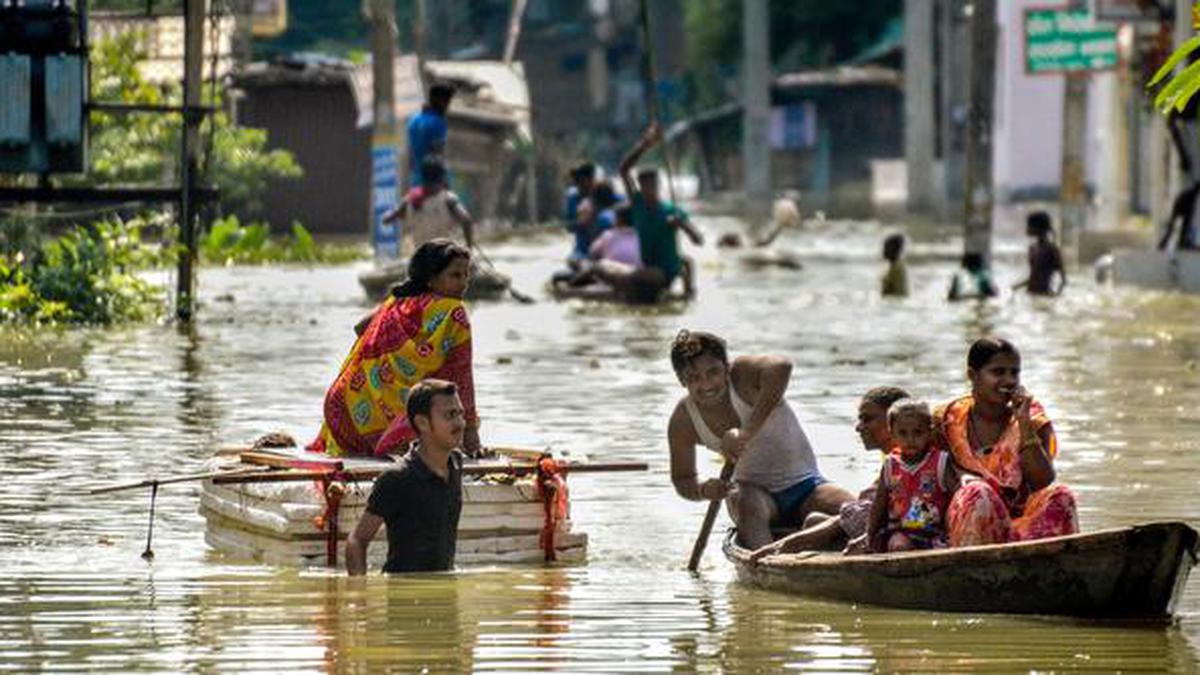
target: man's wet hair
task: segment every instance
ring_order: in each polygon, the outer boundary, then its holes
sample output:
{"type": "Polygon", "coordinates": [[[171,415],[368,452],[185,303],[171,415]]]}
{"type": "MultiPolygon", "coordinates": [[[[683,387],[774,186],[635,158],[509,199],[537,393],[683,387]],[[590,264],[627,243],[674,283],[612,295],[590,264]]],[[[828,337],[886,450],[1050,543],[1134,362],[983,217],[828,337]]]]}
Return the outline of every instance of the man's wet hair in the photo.
{"type": "Polygon", "coordinates": [[[893,262],[898,260],[904,249],[905,245],[905,236],[899,233],[895,233],[886,237],[883,243],[883,258],[893,262]]]}
{"type": "Polygon", "coordinates": [[[594,186],[591,197],[597,209],[602,210],[612,207],[617,202],[617,198],[615,190],[611,182],[607,180],[602,180],[594,186]]]}
{"type": "Polygon", "coordinates": [[[961,265],[964,269],[971,271],[980,271],[986,268],[984,256],[981,253],[974,252],[970,253],[966,253],[962,256],[961,265]]]}
{"type": "Polygon", "coordinates": [[[632,226],[632,207],[628,204],[620,204],[614,210],[615,222],[620,225],[632,226]]]}
{"type": "Polygon", "coordinates": [[[410,389],[406,401],[406,416],[412,428],[416,429],[415,418],[420,415],[430,419],[433,401],[436,396],[452,396],[457,394],[457,387],[453,382],[437,379],[425,379],[410,389]]]}
{"type": "Polygon", "coordinates": [[[1045,234],[1053,231],[1052,221],[1048,213],[1040,210],[1031,213],[1027,216],[1026,223],[1028,229],[1036,234],[1045,234]]]}
{"type": "Polygon", "coordinates": [[[886,411],[890,408],[892,404],[901,399],[909,398],[910,394],[905,390],[901,388],[892,386],[878,386],[867,391],[862,398],[862,402],[875,405],[886,411]]]}
{"type": "Polygon", "coordinates": [[[594,179],[597,171],[595,164],[588,162],[579,165],[571,170],[570,174],[572,179],[576,181],[579,181],[587,179],[594,179]]]}
{"type": "Polygon", "coordinates": [[[420,170],[423,185],[444,182],[446,177],[446,169],[444,164],[438,156],[430,156],[423,159],[420,170]]]}
{"type": "Polygon", "coordinates": [[[453,98],[456,92],[456,88],[452,83],[446,82],[437,82],[430,86],[428,93],[429,100],[439,99],[441,98],[448,99],[453,98]]]}
{"type": "Polygon", "coordinates": [[[653,167],[646,167],[644,168],[640,168],[636,173],[637,180],[652,180],[657,181],[659,172],[657,168],[653,167]]]}
{"type": "Polygon", "coordinates": [[[1020,354],[1015,345],[1007,340],[994,337],[985,337],[977,340],[972,344],[968,352],[967,363],[970,370],[978,371],[985,367],[996,356],[1002,354],[1009,354],[1014,356],[1019,360],[1020,354]]]}
{"type": "Polygon", "coordinates": [[[725,340],[714,334],[702,331],[691,331],[684,329],[679,332],[672,343],[670,357],[674,371],[678,376],[682,376],[683,371],[696,359],[706,354],[714,357],[724,364],[728,364],[728,358],[725,340]]]}
{"type": "Polygon", "coordinates": [[[893,403],[888,409],[887,414],[889,427],[893,425],[897,419],[904,416],[919,416],[932,423],[933,418],[931,408],[926,402],[908,398],[903,398],[893,403]]]}

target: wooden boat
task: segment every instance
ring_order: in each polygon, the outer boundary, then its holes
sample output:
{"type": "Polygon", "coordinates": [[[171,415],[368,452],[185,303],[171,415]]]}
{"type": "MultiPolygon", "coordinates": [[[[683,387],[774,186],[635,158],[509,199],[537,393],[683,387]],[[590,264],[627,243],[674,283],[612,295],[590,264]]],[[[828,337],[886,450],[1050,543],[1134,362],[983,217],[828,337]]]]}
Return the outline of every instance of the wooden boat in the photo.
{"type": "Polygon", "coordinates": [[[725,555],[735,566],[739,580],[755,586],[817,598],[908,609],[960,612],[1065,615],[1104,618],[1169,617],[1174,611],[1197,555],[1197,532],[1182,522],[1160,522],[1027,542],[926,551],[854,556],[815,551],[769,556],[755,563],[749,560],[750,551],[738,545],[732,530],[724,545],[725,555]]]}
{"type": "MultiPolygon", "coordinates": [[[[201,483],[199,512],[206,520],[205,540],[214,550],[229,557],[282,565],[337,565],[344,540],[363,513],[371,490],[372,480],[319,480],[224,483],[210,479],[201,483]],[[331,512],[326,494],[331,483],[339,484],[340,501],[331,512]]],[[[546,522],[546,508],[534,484],[535,476],[496,475],[464,478],[463,507],[459,523],[456,562],[460,564],[542,563],[547,557],[540,537],[546,522]]],[[[554,523],[552,543],[556,562],[578,563],[586,559],[587,535],[573,530],[569,516],[554,523]]],[[[295,449],[272,449],[269,454],[305,467],[318,466],[331,460],[295,449]]],[[[254,468],[241,455],[213,457],[205,468],[211,471],[234,471],[254,468]]],[[[338,458],[345,472],[380,470],[383,461],[372,459],[338,458]]],[[[387,554],[386,530],[382,527],[369,550],[373,566],[377,568],[387,554]]]]}
{"type": "MultiPolygon", "coordinates": [[[[464,298],[468,300],[497,300],[503,298],[507,293],[511,284],[511,278],[501,272],[472,260],[471,267],[471,280],[464,298]]],[[[358,280],[368,298],[374,301],[381,301],[392,285],[402,282],[407,276],[407,262],[399,261],[390,264],[365,270],[358,275],[358,280]]]]}
{"type": "Polygon", "coordinates": [[[660,294],[656,300],[650,301],[640,301],[618,292],[613,287],[603,283],[593,283],[582,286],[570,286],[563,284],[547,283],[547,293],[557,300],[564,300],[577,299],[595,302],[603,302],[639,306],[647,306],[658,305],[676,302],[685,302],[691,298],[680,292],[672,291],[660,294]]]}

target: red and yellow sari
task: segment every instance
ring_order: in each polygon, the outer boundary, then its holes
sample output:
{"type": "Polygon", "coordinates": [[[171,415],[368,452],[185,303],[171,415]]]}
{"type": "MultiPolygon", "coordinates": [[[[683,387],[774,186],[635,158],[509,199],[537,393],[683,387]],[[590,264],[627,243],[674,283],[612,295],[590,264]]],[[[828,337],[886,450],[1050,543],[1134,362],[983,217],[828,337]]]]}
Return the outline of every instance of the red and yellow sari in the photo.
{"type": "MultiPolygon", "coordinates": [[[[984,479],[966,483],[956,493],[949,507],[945,522],[951,547],[1038,539],[1075,533],[1078,529],[1075,497],[1066,485],[1052,484],[1036,491],[1031,490],[1023,475],[1020,452],[1021,434],[1015,416],[990,449],[973,447],[969,431],[969,418],[974,405],[973,397],[969,395],[953,401],[935,411],[935,420],[940,436],[960,468],[984,479]]],[[[1052,461],[1057,454],[1057,441],[1050,421],[1041,405],[1035,401],[1031,403],[1031,420],[1040,437],[1046,431],[1049,439],[1048,452],[1052,461]]]]}
{"type": "Polygon", "coordinates": [[[331,455],[380,455],[395,451],[417,436],[405,416],[405,401],[410,387],[427,378],[444,379],[455,383],[469,424],[477,424],[473,381],[471,332],[466,309],[461,299],[426,293],[398,299],[389,296],[377,311],[353,347],[325,398],[324,421],[318,436],[306,449],[331,455]]]}

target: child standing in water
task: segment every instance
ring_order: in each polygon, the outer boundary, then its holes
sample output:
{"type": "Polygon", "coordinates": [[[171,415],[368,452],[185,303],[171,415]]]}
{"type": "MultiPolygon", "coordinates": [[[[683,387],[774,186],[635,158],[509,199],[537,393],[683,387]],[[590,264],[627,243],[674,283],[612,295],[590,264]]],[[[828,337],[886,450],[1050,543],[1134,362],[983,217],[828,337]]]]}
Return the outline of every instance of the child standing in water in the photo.
{"type": "Polygon", "coordinates": [[[1065,287],[1067,279],[1060,249],[1052,239],[1053,230],[1049,215],[1043,211],[1038,211],[1028,215],[1026,234],[1036,240],[1029,245],[1028,256],[1030,271],[1028,279],[1015,285],[1013,291],[1024,287],[1028,293],[1038,295],[1059,295],[1065,287]],[[1057,289],[1052,288],[1052,281],[1056,272],[1060,278],[1057,289]]]}
{"type": "Polygon", "coordinates": [[[960,476],[949,453],[937,447],[934,441],[933,416],[927,403],[902,398],[889,408],[888,420],[891,437],[897,445],[884,460],[867,528],[868,544],[872,552],[902,551],[946,547],[945,515],[951,499],[960,482],[960,476]]]}
{"type": "Polygon", "coordinates": [[[886,237],[883,244],[883,257],[888,263],[888,268],[881,280],[881,290],[883,296],[907,296],[909,291],[906,266],[902,258],[905,244],[905,236],[897,233],[886,237]]]}

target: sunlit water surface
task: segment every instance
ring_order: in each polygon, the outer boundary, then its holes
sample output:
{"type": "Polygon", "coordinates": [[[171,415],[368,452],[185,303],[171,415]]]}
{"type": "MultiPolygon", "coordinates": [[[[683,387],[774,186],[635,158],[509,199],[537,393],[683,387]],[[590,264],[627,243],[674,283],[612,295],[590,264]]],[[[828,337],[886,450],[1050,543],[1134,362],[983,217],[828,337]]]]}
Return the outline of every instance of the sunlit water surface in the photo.
{"type": "MultiPolygon", "coordinates": [[[[854,489],[867,484],[878,460],[857,447],[851,430],[857,396],[874,384],[900,384],[933,401],[964,391],[964,354],[970,339],[993,333],[1013,338],[1024,350],[1024,382],[1047,403],[1062,438],[1059,477],[1077,490],[1085,530],[1162,518],[1200,521],[1196,487],[1200,469],[1200,299],[1102,288],[1078,277],[1057,302],[1009,296],[988,304],[947,304],[942,300],[958,241],[932,232],[912,247],[912,298],[886,301],[877,296],[879,225],[832,223],[784,239],[806,259],[804,271],[749,271],[702,250],[699,301],[651,311],[545,299],[540,286],[568,245],[564,237],[543,237],[491,247],[491,257],[514,273],[518,287],[540,296],[537,305],[480,304],[472,308],[479,407],[486,427],[542,440],[578,456],[647,461],[650,472],[572,477],[575,526],[591,534],[589,563],[573,568],[468,569],[455,574],[353,580],[327,571],[279,568],[222,559],[206,549],[195,484],[167,485],[159,494],[152,563],[143,562],[149,496],[144,490],[89,498],[86,488],[111,482],[197,471],[211,451],[279,428],[307,441],[317,429],[323,393],[352,341],[351,327],[366,309],[352,268],[210,269],[201,274],[202,309],[194,329],[152,326],[105,330],[0,333],[0,454],[5,473],[0,490],[0,669],[318,671],[350,668],[615,671],[801,669],[823,670],[1196,670],[1200,625],[1200,582],[1193,578],[1173,626],[1118,626],[1061,619],[932,614],[813,602],[739,586],[714,537],[700,576],[682,571],[704,507],[678,499],[669,486],[664,421],[681,391],[667,363],[668,342],[681,327],[709,328],[728,337],[735,353],[783,353],[796,364],[789,396],[814,434],[825,473],[854,489]]],[[[1002,247],[1001,282],[1019,277],[1019,241],[1002,247]]],[[[733,229],[733,221],[706,219],[709,234],[733,229]]]]}

